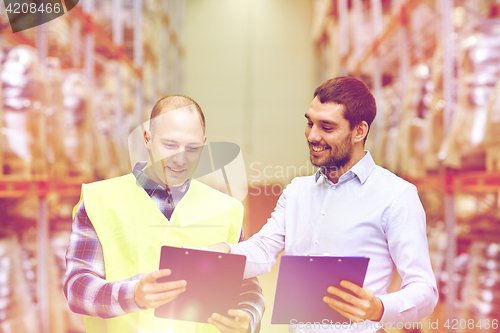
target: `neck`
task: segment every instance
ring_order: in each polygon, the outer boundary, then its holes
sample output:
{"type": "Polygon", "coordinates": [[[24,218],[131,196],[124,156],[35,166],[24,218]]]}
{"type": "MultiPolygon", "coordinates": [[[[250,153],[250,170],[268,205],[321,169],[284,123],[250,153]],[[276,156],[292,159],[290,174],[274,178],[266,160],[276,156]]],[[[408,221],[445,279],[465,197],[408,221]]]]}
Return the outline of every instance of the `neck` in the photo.
{"type": "Polygon", "coordinates": [[[350,160],[344,166],[327,169],[324,169],[325,173],[325,174],[331,182],[335,184],[338,183],[339,179],[342,175],[346,173],[357,163],[363,158],[365,154],[364,147],[361,147],[361,149],[354,149],[353,154],[350,160]]]}
{"type": "Polygon", "coordinates": [[[161,180],[156,174],[153,169],[151,165],[150,166],[149,163],[141,171],[153,181],[159,185],[164,186],[166,186],[167,185],[163,182],[161,180]]]}
{"type": "Polygon", "coordinates": [[[167,186],[157,175],[154,171],[152,166],[148,163],[143,169],[144,174],[150,178],[152,180],[158,184],[165,187],[166,186],[167,186]]]}

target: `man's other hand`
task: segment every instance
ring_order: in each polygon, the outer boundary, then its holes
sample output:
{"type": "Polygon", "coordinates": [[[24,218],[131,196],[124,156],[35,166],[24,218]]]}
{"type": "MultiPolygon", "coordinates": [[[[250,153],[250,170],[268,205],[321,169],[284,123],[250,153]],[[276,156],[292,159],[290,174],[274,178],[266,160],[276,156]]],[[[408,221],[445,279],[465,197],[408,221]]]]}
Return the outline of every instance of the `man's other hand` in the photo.
{"type": "Polygon", "coordinates": [[[158,278],[169,276],[172,272],[168,269],[164,269],[160,270],[157,270],[143,276],[135,287],[134,294],[135,300],[138,306],[144,308],[156,308],[173,300],[178,295],[186,290],[186,281],[182,280],[165,282],[157,282],[158,278]]]}
{"type": "Polygon", "coordinates": [[[207,247],[207,249],[211,250],[222,251],[225,253],[230,253],[230,248],[228,244],[221,242],[207,247]]]}
{"type": "Polygon", "coordinates": [[[362,288],[350,282],[343,280],[340,285],[345,288],[353,292],[356,296],[339,289],[331,286],[327,288],[327,292],[336,296],[345,301],[345,302],[326,296],[322,299],[326,303],[333,309],[352,321],[365,320],[380,321],[384,311],[383,303],[379,298],[374,295],[373,291],[367,288],[362,288]]]}
{"type": "Polygon", "coordinates": [[[250,316],[246,311],[232,309],[228,311],[229,316],[233,316],[236,318],[229,318],[216,313],[212,314],[212,316],[208,319],[208,323],[214,325],[220,332],[225,333],[235,333],[237,332],[246,333],[249,331],[250,323],[250,316]]]}

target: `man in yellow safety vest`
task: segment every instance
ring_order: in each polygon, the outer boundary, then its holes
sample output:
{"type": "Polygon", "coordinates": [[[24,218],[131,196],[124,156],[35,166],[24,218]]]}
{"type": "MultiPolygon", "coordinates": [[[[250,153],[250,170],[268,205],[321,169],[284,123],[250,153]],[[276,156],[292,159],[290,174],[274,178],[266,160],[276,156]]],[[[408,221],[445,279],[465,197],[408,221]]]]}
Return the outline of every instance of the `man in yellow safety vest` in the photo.
{"type": "Polygon", "coordinates": [[[169,302],[188,288],[185,281],[155,282],[160,278],[172,274],[169,269],[157,270],[161,245],[199,247],[208,246],[220,242],[236,243],[244,239],[242,226],[243,206],[239,201],[192,178],[200,159],[202,149],[206,142],[205,131],[205,118],[198,104],[188,97],[177,95],[160,99],[152,110],[149,130],[143,130],[144,143],[148,151],[148,160],[136,164],[132,173],[116,178],[83,185],[81,198],[74,210],[74,220],[67,255],[67,269],[64,286],[64,291],[72,311],[83,314],[87,332],[172,332],[176,333],[215,332],[258,332],[264,308],[264,302],[260,287],[255,279],[244,280],[239,306],[225,314],[213,314],[205,324],[155,318],[153,309],[169,302]]]}

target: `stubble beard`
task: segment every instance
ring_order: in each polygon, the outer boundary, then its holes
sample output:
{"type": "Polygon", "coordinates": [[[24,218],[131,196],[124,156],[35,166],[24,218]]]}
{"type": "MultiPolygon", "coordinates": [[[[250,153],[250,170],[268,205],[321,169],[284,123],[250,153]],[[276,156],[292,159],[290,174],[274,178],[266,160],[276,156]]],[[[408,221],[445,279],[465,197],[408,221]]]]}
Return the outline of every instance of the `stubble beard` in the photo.
{"type": "MultiPolygon", "coordinates": [[[[353,145],[350,141],[350,136],[348,135],[343,141],[340,146],[337,146],[337,151],[326,158],[326,161],[322,163],[316,163],[314,162],[312,154],[310,154],[310,159],[312,164],[317,167],[323,167],[327,169],[333,169],[337,170],[341,169],[351,160],[353,152],[353,145]]],[[[333,149],[330,147],[330,151],[333,149]]]]}

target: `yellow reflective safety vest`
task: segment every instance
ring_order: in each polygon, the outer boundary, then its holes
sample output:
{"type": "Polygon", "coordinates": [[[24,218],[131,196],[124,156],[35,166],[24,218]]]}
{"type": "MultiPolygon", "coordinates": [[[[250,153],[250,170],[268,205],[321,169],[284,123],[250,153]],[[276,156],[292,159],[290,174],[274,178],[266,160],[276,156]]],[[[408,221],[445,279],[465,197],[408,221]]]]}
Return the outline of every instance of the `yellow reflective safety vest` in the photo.
{"type": "MultiPolygon", "coordinates": [[[[170,220],[165,217],[142,187],[137,182],[133,173],[124,176],[83,185],[81,197],[84,201],[86,211],[96,231],[103,249],[106,279],[109,282],[127,279],[140,273],[149,273],[159,268],[160,246],[165,245],[179,247],[185,246],[196,247],[209,246],[218,242],[238,243],[243,217],[243,205],[237,200],[193,179],[187,192],[177,205],[170,220]]],[[[155,318],[153,308],[109,319],[89,316],[84,316],[86,331],[93,333],[132,333],[141,332],[204,333],[219,332],[213,325],[155,318]]]]}

